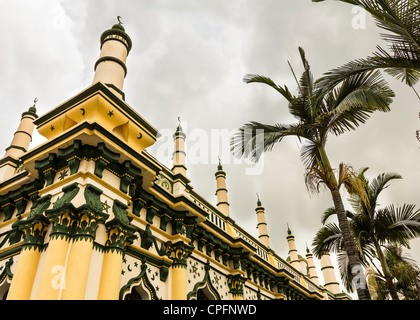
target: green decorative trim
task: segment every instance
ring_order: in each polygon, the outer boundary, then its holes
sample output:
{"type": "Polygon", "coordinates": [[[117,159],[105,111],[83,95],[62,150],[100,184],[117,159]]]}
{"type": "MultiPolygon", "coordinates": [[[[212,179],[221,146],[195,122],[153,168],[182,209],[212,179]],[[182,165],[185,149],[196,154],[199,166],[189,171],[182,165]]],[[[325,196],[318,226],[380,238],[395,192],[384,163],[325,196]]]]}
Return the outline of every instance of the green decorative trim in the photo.
{"type": "Polygon", "coordinates": [[[94,241],[97,227],[98,227],[99,223],[104,223],[109,216],[109,214],[103,212],[104,206],[100,199],[100,195],[104,192],[102,190],[91,184],[87,184],[84,191],[84,196],[87,203],[78,208],[78,218],[75,226],[74,235],[75,239],[83,239],[87,241],[94,241]]]}
{"type": "Polygon", "coordinates": [[[173,135],[174,140],[175,139],[180,138],[184,139],[186,138],[186,134],[182,131],[177,130],[173,135]]]}
{"type": "Polygon", "coordinates": [[[45,178],[46,182],[46,186],[48,186],[52,184],[54,180],[56,172],[53,168],[54,165],[57,161],[57,155],[55,154],[49,154],[48,157],[42,160],[36,160],[35,163],[35,169],[38,170],[41,177],[45,178]]]}
{"type": "Polygon", "coordinates": [[[100,199],[100,195],[104,192],[101,189],[91,184],[87,184],[84,191],[84,195],[86,202],[87,205],[93,210],[100,213],[104,210],[103,204],[100,199]]]}
{"type": "Polygon", "coordinates": [[[115,218],[115,220],[119,222],[121,224],[127,226],[129,225],[132,218],[129,218],[127,214],[127,205],[116,199],[115,198],[113,205],[112,210],[114,214],[115,218]]]}
{"type": "Polygon", "coordinates": [[[32,135],[29,133],[25,131],[19,130],[18,130],[13,134],[16,135],[18,133],[22,133],[26,135],[28,135],[32,140],[32,135]]]}
{"type": "MultiPolygon", "coordinates": [[[[146,253],[145,255],[144,251],[140,251],[135,248],[131,246],[126,247],[126,252],[132,256],[140,260],[146,259],[145,260],[153,265],[157,266],[160,270],[160,280],[165,282],[169,273],[169,267],[171,267],[171,263],[165,260],[161,260],[153,256],[150,256],[146,253]]],[[[170,256],[170,243],[163,243],[159,249],[155,238],[154,242],[155,247],[158,252],[159,256],[170,256]]]]}
{"type": "Polygon", "coordinates": [[[8,162],[9,162],[13,163],[16,167],[18,166],[20,161],[18,160],[20,159],[16,159],[9,156],[8,156],[6,157],[5,157],[1,159],[0,160],[0,166],[8,162]]]}
{"type": "MultiPolygon", "coordinates": [[[[87,99],[91,99],[96,94],[100,95],[114,105],[116,105],[119,110],[130,117],[136,122],[143,126],[150,133],[150,137],[154,139],[159,135],[158,131],[147,122],[132,109],[127,106],[125,102],[121,100],[121,98],[116,96],[106,85],[100,82],[97,82],[76,96],[42,116],[34,121],[34,124],[39,127],[47,124],[51,120],[70,109],[75,107],[87,99]]],[[[91,124],[85,122],[80,126],[76,126],[67,132],[59,137],[60,140],[67,136],[73,135],[74,131],[78,131],[82,128],[86,127],[95,129],[101,127],[99,124],[95,123],[91,124]]],[[[107,136],[113,136],[113,134],[104,129],[102,131],[107,133],[107,136]]],[[[32,154],[28,154],[24,157],[28,157],[32,154]]],[[[120,141],[119,139],[114,136],[116,140],[120,141]]],[[[48,143],[55,143],[53,140],[48,143]]],[[[43,146],[47,148],[48,145],[47,144],[43,146]]]]}
{"type": "Polygon", "coordinates": [[[141,247],[147,250],[153,245],[155,238],[155,236],[154,238],[150,229],[150,225],[148,224],[145,229],[145,230],[141,232],[141,247]]]}
{"type": "Polygon", "coordinates": [[[149,207],[147,208],[146,217],[146,221],[151,224],[153,224],[153,219],[154,217],[157,213],[157,209],[153,207],[149,207]]]}
{"type": "Polygon", "coordinates": [[[129,184],[133,182],[136,178],[136,177],[140,176],[141,172],[141,170],[133,165],[132,165],[131,161],[127,160],[123,162],[122,166],[122,170],[123,172],[120,181],[120,187],[119,187],[122,192],[127,193],[129,184]]]}
{"type": "Polygon", "coordinates": [[[28,150],[20,146],[16,145],[11,145],[5,149],[6,151],[13,148],[13,149],[17,149],[21,150],[25,152],[28,150]]]}
{"type": "Polygon", "coordinates": [[[229,293],[230,293],[234,296],[233,297],[237,296],[239,297],[243,297],[243,295],[244,283],[245,283],[247,279],[238,274],[239,275],[228,275],[228,279],[229,293]]]}
{"type": "Polygon", "coordinates": [[[6,262],[5,267],[1,273],[0,274],[0,284],[2,284],[4,280],[5,282],[6,277],[10,280],[12,280],[13,276],[13,274],[11,271],[11,265],[12,265],[14,261],[13,262],[13,257],[10,257],[8,261],[6,262]]]}
{"type": "Polygon", "coordinates": [[[122,98],[122,100],[126,101],[125,100],[125,93],[114,85],[114,84],[109,83],[105,83],[106,85],[116,91],[120,94],[121,94],[122,98]]]}
{"type": "Polygon", "coordinates": [[[221,298],[218,292],[214,287],[210,278],[210,264],[208,260],[204,267],[205,271],[205,274],[202,281],[195,284],[193,290],[188,293],[187,296],[187,300],[191,300],[193,297],[197,295],[198,290],[207,286],[208,286],[208,288],[213,294],[216,298],[217,300],[221,300],[221,298]]]}
{"type": "Polygon", "coordinates": [[[132,44],[131,38],[130,38],[121,25],[114,25],[112,28],[107,30],[102,33],[100,38],[101,46],[107,41],[112,40],[116,40],[122,42],[126,47],[128,52],[131,50],[132,44]],[[114,36],[118,36],[122,38],[123,39],[120,39],[114,36]]]}
{"type": "Polygon", "coordinates": [[[105,244],[105,252],[112,252],[116,251],[121,254],[124,255],[126,248],[138,237],[133,234],[138,230],[136,228],[129,226],[129,219],[125,210],[127,206],[117,200],[114,200],[113,210],[115,218],[105,224],[107,232],[107,240],[105,244]]]}
{"type": "Polygon", "coordinates": [[[122,300],[125,294],[129,291],[135,286],[140,285],[141,281],[143,281],[144,285],[148,291],[151,297],[151,300],[160,300],[157,295],[156,290],[148,278],[147,273],[147,268],[146,259],[142,259],[142,264],[140,268],[141,269],[140,274],[135,277],[131,278],[120,290],[119,295],[119,300],[122,300]]]}
{"type": "Polygon", "coordinates": [[[27,217],[27,221],[31,221],[31,220],[36,218],[42,216],[43,214],[48,208],[50,206],[52,195],[46,195],[42,197],[37,199],[34,204],[31,211],[27,217]]]}
{"type": "Polygon", "coordinates": [[[94,68],[94,70],[95,72],[97,67],[101,62],[110,61],[114,62],[118,64],[123,68],[124,72],[124,77],[126,76],[127,72],[127,68],[123,61],[113,56],[102,56],[104,57],[100,57],[96,62],[94,68]]]}
{"type": "Polygon", "coordinates": [[[44,238],[47,231],[47,228],[50,222],[43,214],[50,205],[52,195],[46,195],[36,201],[31,211],[26,220],[17,220],[12,226],[12,230],[18,233],[20,232],[24,237],[23,250],[33,248],[41,251],[44,243],[44,238]]]}
{"type": "Polygon", "coordinates": [[[80,189],[77,182],[76,182],[62,188],[62,190],[64,193],[61,197],[57,199],[55,203],[53,204],[53,208],[45,211],[46,217],[52,221],[52,228],[50,238],[53,239],[59,238],[69,240],[72,236],[75,224],[77,221],[75,215],[77,211],[73,204],[71,204],[71,200],[77,195],[80,189]]]}
{"type": "Polygon", "coordinates": [[[171,257],[173,260],[172,268],[186,268],[187,266],[187,260],[188,258],[191,254],[194,248],[193,246],[185,243],[181,241],[171,245],[171,257]]]}
{"type": "Polygon", "coordinates": [[[2,205],[2,208],[1,208],[5,216],[4,221],[10,220],[12,217],[16,207],[15,206],[11,200],[10,202],[2,205]]]}
{"type": "Polygon", "coordinates": [[[53,209],[56,210],[61,210],[61,208],[68,205],[71,201],[78,193],[80,189],[77,182],[76,182],[62,188],[62,190],[64,193],[62,196],[57,199],[53,205],[53,209]]]}

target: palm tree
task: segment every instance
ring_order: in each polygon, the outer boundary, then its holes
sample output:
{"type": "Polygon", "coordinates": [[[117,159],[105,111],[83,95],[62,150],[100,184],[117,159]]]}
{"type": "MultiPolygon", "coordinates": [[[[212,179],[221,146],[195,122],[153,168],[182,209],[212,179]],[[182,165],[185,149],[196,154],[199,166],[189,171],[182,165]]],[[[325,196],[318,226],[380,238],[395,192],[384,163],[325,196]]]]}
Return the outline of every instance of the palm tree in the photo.
{"type": "MultiPolygon", "coordinates": [[[[354,180],[348,167],[340,165],[337,179],[326,152],[326,143],[329,134],[339,135],[345,132],[354,130],[368,119],[371,113],[378,110],[385,112],[389,111],[389,105],[392,101],[394,94],[383,79],[378,71],[371,71],[357,74],[346,79],[339,85],[327,91],[315,82],[303,49],[299,48],[304,70],[298,85],[298,96],[293,95],[286,86],[277,85],[269,77],[249,74],[244,77],[245,83],[260,83],[268,85],[281,94],[289,102],[289,112],[298,120],[297,123],[268,125],[253,121],[242,126],[232,138],[231,143],[231,149],[236,157],[247,157],[257,162],[263,152],[271,150],[275,144],[290,136],[297,137],[301,143],[301,158],[308,172],[307,179],[308,185],[314,186],[314,177],[318,181],[316,185],[324,184],[331,192],[332,197],[339,219],[340,227],[343,232],[345,246],[352,269],[355,273],[361,270],[360,262],[357,255],[357,250],[345,214],[344,207],[340,193],[340,186],[343,185],[354,190],[354,180]]],[[[369,299],[368,291],[364,288],[358,288],[359,299],[369,299]]]]}
{"type": "MultiPolygon", "coordinates": [[[[397,292],[407,300],[420,300],[420,293],[418,279],[420,274],[420,270],[415,261],[407,256],[404,252],[402,246],[398,245],[385,246],[384,251],[385,257],[394,281],[397,292]]],[[[366,268],[366,273],[368,280],[368,286],[372,296],[376,298],[376,300],[385,300],[390,293],[383,275],[381,271],[376,268],[370,267],[366,268]]]]}
{"type": "MultiPolygon", "coordinates": [[[[382,39],[389,43],[389,47],[393,54],[388,53],[384,48],[377,46],[377,51],[372,56],[350,62],[325,74],[325,76],[321,79],[321,83],[333,86],[341,81],[350,75],[369,70],[383,69],[388,73],[413,88],[419,98],[420,97],[415,90],[414,86],[420,79],[420,4],[418,0],[337,0],[350,4],[360,6],[370,13],[378,27],[388,32],[381,34],[382,39]]],[[[311,0],[314,2],[320,2],[325,0],[311,0]]]]}
{"type": "MultiPolygon", "coordinates": [[[[383,209],[377,209],[378,205],[378,197],[383,190],[388,187],[390,180],[401,179],[401,176],[395,173],[384,173],[379,175],[370,182],[364,175],[366,168],[361,171],[359,177],[365,184],[365,193],[367,196],[367,201],[355,194],[351,195],[350,201],[355,213],[347,212],[347,216],[351,223],[351,228],[356,242],[359,249],[359,255],[366,265],[374,265],[374,259],[378,259],[380,263],[382,271],[376,269],[377,273],[385,280],[386,285],[393,300],[399,300],[397,290],[393,281],[395,277],[392,272],[388,263],[390,261],[391,253],[394,253],[393,257],[397,257],[395,250],[391,251],[389,244],[409,247],[409,240],[420,236],[420,210],[415,210],[415,206],[405,204],[401,207],[397,207],[390,205],[383,209]],[[382,248],[386,248],[385,254],[382,248]]],[[[339,252],[343,251],[343,242],[341,230],[335,224],[331,223],[321,228],[316,235],[313,243],[315,256],[320,257],[324,250],[333,250],[339,252]]],[[[339,259],[341,265],[340,270],[343,278],[347,283],[346,287],[351,289],[351,275],[347,274],[347,268],[345,264],[345,259],[339,259]]],[[[328,218],[336,213],[334,208],[330,208],[324,212],[322,219],[323,225],[328,218]]],[[[393,266],[398,265],[393,262],[393,266]]]]}

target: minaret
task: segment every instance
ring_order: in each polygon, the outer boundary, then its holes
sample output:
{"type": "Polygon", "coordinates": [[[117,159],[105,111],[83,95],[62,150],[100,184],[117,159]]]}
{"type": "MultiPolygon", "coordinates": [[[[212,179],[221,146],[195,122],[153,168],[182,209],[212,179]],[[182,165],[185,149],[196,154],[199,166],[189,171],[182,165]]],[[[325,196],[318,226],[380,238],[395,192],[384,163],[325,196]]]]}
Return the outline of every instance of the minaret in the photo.
{"type": "Polygon", "coordinates": [[[297,270],[301,272],[300,264],[299,262],[299,258],[295,244],[294,236],[293,235],[288,225],[288,231],[287,229],[288,234],[287,238],[289,249],[290,264],[297,270]]]}
{"type": "Polygon", "coordinates": [[[229,210],[229,206],[227,193],[226,182],[226,174],[223,170],[223,168],[221,164],[220,157],[219,160],[218,170],[215,174],[216,178],[217,186],[216,194],[217,198],[217,207],[220,212],[227,216],[229,216],[230,215],[229,210]]]}
{"type": "Polygon", "coordinates": [[[338,282],[337,282],[334,270],[329,253],[326,253],[321,256],[321,270],[323,274],[324,282],[324,287],[328,290],[334,294],[342,293],[341,292],[340,287],[338,282]]]}
{"type": "Polygon", "coordinates": [[[308,247],[306,247],[306,257],[308,264],[308,271],[310,280],[317,285],[319,285],[318,274],[317,276],[316,268],[314,263],[313,256],[308,247]]]}
{"type": "Polygon", "coordinates": [[[182,130],[181,124],[179,119],[179,124],[176,131],[173,136],[174,140],[173,166],[172,171],[176,174],[180,173],[181,174],[185,177],[186,177],[186,170],[187,172],[186,162],[185,141],[186,135],[182,130]]]}
{"type": "Polygon", "coordinates": [[[119,17],[118,18],[119,23],[112,26],[112,28],[103,32],[100,38],[101,48],[100,56],[95,65],[95,73],[93,81],[93,84],[100,81],[107,85],[118,97],[124,99],[123,86],[125,77],[127,73],[126,60],[130,50],[131,50],[132,44],[130,37],[126,34],[119,17]]]}
{"type": "Polygon", "coordinates": [[[35,102],[36,104],[37,99],[34,99],[34,105],[27,111],[22,113],[21,121],[16,131],[9,147],[7,147],[4,157],[0,161],[0,181],[3,181],[9,178],[14,174],[19,162],[19,158],[27,151],[32,140],[32,134],[35,126],[33,122],[38,117],[36,113],[35,102]]]}
{"type": "Polygon", "coordinates": [[[258,194],[257,195],[258,199],[257,202],[257,206],[255,210],[257,215],[257,226],[259,234],[259,239],[265,246],[270,247],[267,225],[265,218],[265,214],[264,207],[262,207],[258,194]]]}

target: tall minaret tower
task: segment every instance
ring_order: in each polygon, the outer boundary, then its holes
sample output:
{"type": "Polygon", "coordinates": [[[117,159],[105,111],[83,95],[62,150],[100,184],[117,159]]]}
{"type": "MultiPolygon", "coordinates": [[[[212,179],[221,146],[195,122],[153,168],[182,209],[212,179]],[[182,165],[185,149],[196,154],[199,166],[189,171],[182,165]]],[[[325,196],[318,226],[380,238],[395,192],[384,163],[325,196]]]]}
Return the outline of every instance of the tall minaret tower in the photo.
{"type": "Polygon", "coordinates": [[[259,234],[259,239],[265,246],[270,247],[269,237],[268,234],[267,225],[265,217],[265,213],[264,206],[263,208],[260,200],[258,194],[257,195],[258,199],[257,202],[257,206],[255,210],[257,215],[257,226],[259,234]]]}
{"type": "Polygon", "coordinates": [[[22,113],[21,121],[16,131],[9,147],[7,147],[4,157],[0,161],[0,181],[3,181],[13,176],[18,165],[20,156],[21,156],[27,151],[32,140],[32,136],[34,128],[34,120],[38,117],[36,113],[35,102],[36,104],[37,99],[34,99],[34,105],[27,111],[22,113]]]}
{"type": "Polygon", "coordinates": [[[296,247],[294,237],[288,225],[288,231],[287,229],[288,234],[287,238],[289,249],[290,264],[297,270],[301,272],[300,264],[299,262],[299,258],[296,247]]]}
{"type": "Polygon", "coordinates": [[[186,177],[186,170],[187,172],[186,161],[185,142],[186,134],[183,132],[180,121],[179,119],[179,124],[176,131],[173,136],[174,140],[173,166],[172,171],[176,174],[180,173],[181,174],[185,177],[186,177]]]}
{"type": "Polygon", "coordinates": [[[336,279],[335,273],[334,270],[329,253],[326,253],[321,256],[321,269],[324,279],[324,287],[328,290],[334,294],[337,294],[341,292],[339,284],[336,279]]]}
{"type": "Polygon", "coordinates": [[[313,256],[308,247],[306,247],[306,257],[308,264],[308,268],[309,276],[310,280],[316,284],[317,285],[319,285],[318,274],[317,276],[316,268],[314,263],[313,256]]]}
{"type": "Polygon", "coordinates": [[[95,73],[93,83],[99,82],[100,81],[107,85],[118,97],[124,99],[123,86],[125,77],[127,73],[126,60],[132,46],[132,42],[129,36],[126,34],[119,17],[118,18],[119,23],[112,26],[112,28],[103,32],[100,38],[101,48],[100,56],[95,65],[95,73]]]}
{"type": "Polygon", "coordinates": [[[216,195],[217,197],[217,207],[220,212],[227,216],[230,216],[226,184],[226,174],[223,170],[220,159],[219,160],[218,171],[215,173],[217,185],[216,195]]]}

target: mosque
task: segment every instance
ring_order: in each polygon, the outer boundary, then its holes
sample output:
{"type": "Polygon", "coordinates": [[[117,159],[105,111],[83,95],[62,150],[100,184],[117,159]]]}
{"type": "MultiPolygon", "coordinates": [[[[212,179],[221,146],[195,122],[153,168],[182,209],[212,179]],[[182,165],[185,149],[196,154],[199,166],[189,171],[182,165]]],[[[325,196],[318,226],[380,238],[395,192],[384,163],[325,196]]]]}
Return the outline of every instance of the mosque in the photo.
{"type": "Polygon", "coordinates": [[[324,284],[319,283],[313,257],[308,248],[305,257],[298,254],[292,232],[288,230],[289,255],[285,260],[271,249],[265,216],[265,210],[259,198],[256,199],[256,221],[259,237],[253,237],[230,217],[226,173],[220,163],[215,171],[217,205],[212,204],[195,192],[187,175],[185,144],[186,135],[180,124],[174,133],[173,169],[167,168],[145,150],[156,142],[158,130],[126,103],[123,85],[127,71],[126,60],[133,43],[120,22],[102,33],[100,40],[100,55],[94,66],[95,73],[92,85],[43,115],[38,117],[35,104],[23,113],[18,127],[0,163],[0,299],[7,300],[255,300],[346,300],[351,298],[339,288],[329,254],[324,255],[320,261],[324,284]],[[29,150],[34,127],[47,141],[29,150]]]}

